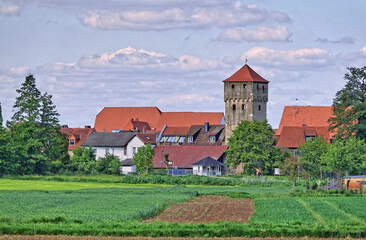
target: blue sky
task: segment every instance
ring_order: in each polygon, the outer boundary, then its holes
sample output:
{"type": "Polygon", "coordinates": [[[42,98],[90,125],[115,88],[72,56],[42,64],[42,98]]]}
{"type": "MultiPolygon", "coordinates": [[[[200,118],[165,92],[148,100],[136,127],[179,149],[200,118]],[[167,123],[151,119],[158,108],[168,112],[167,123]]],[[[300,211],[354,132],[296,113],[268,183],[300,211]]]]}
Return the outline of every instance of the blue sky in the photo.
{"type": "Polygon", "coordinates": [[[60,116],[61,124],[77,127],[94,124],[95,116],[103,107],[120,106],[157,106],[163,111],[207,111],[224,112],[223,91],[223,80],[229,77],[248,61],[249,65],[263,77],[270,81],[267,118],[274,128],[278,127],[284,105],[331,105],[335,93],[344,86],[343,77],[349,67],[360,67],[366,65],[366,23],[365,19],[366,5],[363,1],[313,1],[261,0],[257,1],[193,0],[127,0],[123,1],[111,0],[102,1],[98,0],[0,0],[0,99],[5,120],[11,119],[16,92],[28,73],[34,74],[39,89],[52,95],[60,116]]]}

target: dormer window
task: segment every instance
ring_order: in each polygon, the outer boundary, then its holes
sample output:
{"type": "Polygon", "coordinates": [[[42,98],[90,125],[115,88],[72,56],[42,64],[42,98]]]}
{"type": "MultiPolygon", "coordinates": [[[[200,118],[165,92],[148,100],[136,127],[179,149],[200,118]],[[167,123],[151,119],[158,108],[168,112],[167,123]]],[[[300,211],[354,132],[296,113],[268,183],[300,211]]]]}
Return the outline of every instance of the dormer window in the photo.
{"type": "Polygon", "coordinates": [[[75,140],[74,139],[70,139],[70,141],[69,145],[75,145],[75,140]]]}
{"type": "Polygon", "coordinates": [[[193,143],[193,136],[188,136],[188,140],[187,138],[188,143],[193,143]]]}
{"type": "Polygon", "coordinates": [[[210,136],[209,140],[211,144],[212,143],[215,143],[216,141],[216,136],[210,136]]]}

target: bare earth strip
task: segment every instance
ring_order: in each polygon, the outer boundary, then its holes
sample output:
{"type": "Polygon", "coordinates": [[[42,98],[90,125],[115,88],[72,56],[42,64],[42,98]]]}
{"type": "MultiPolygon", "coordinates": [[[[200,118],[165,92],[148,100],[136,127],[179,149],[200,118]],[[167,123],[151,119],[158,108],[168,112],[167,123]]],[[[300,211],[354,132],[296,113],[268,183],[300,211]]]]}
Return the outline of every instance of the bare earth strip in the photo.
{"type": "Polygon", "coordinates": [[[162,222],[189,223],[207,223],[219,221],[247,222],[253,215],[255,210],[254,201],[252,200],[242,200],[234,199],[224,196],[201,196],[197,199],[177,204],[171,206],[164,211],[153,218],[148,220],[147,222],[157,221],[162,222]]]}
{"type": "MultiPolygon", "coordinates": [[[[176,238],[162,237],[158,238],[144,237],[106,237],[84,236],[60,236],[62,235],[56,236],[50,236],[40,235],[30,236],[10,235],[0,235],[0,240],[187,240],[191,239],[198,240],[220,240],[218,239],[227,240],[258,240],[262,239],[269,240],[322,240],[329,240],[332,238],[310,238],[306,237],[302,238],[242,238],[238,237],[230,238],[176,238]]],[[[337,240],[341,240],[338,237],[337,240]]],[[[361,238],[357,239],[360,240],[361,238]]],[[[346,238],[349,239],[351,238],[346,238]]]]}

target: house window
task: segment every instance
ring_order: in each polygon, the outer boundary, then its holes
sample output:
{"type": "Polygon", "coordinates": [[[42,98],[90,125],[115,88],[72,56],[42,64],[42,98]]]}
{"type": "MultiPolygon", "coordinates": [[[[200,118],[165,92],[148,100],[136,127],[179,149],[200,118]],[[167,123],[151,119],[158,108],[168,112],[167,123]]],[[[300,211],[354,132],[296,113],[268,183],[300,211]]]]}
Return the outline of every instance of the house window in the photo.
{"type": "Polygon", "coordinates": [[[110,154],[110,149],[108,148],[105,149],[105,154],[108,155],[110,154]]]}
{"type": "Polygon", "coordinates": [[[97,150],[98,149],[94,148],[92,149],[95,155],[97,155],[97,150]]]}
{"type": "Polygon", "coordinates": [[[216,137],[214,136],[210,136],[209,140],[211,144],[212,143],[215,143],[216,141],[216,137]]]}
{"type": "Polygon", "coordinates": [[[193,143],[193,136],[188,136],[188,143],[193,143]]]}
{"type": "Polygon", "coordinates": [[[243,88],[245,89],[246,88],[246,84],[243,84],[243,88]]]}
{"type": "Polygon", "coordinates": [[[133,147],[133,154],[136,154],[138,152],[138,148],[140,147],[133,147]]]}
{"type": "Polygon", "coordinates": [[[305,139],[306,142],[310,141],[314,141],[315,137],[311,136],[306,136],[305,139]]]}
{"type": "Polygon", "coordinates": [[[74,145],[75,144],[75,140],[74,139],[70,139],[70,145],[74,145]]]}
{"type": "Polygon", "coordinates": [[[242,109],[244,112],[245,108],[245,105],[243,103],[242,105],[242,109]]]}
{"type": "Polygon", "coordinates": [[[232,84],[232,88],[233,90],[235,86],[233,85],[235,84],[232,84]]]}
{"type": "Polygon", "coordinates": [[[261,111],[261,105],[259,105],[258,108],[259,111],[261,111]]]}
{"type": "Polygon", "coordinates": [[[236,110],[236,105],[234,103],[233,108],[233,110],[236,110]]]}
{"type": "Polygon", "coordinates": [[[259,90],[259,85],[257,85],[257,90],[259,90]]]}

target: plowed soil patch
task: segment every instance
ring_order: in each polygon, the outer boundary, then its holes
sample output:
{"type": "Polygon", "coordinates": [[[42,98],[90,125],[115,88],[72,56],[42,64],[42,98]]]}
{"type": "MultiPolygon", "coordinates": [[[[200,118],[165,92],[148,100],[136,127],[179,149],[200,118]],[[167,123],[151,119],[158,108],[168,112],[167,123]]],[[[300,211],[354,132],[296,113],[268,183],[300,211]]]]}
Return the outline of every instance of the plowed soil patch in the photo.
{"type": "Polygon", "coordinates": [[[252,200],[242,200],[234,199],[223,196],[201,196],[197,199],[177,204],[171,206],[164,211],[153,218],[148,220],[148,222],[156,221],[165,222],[190,223],[206,223],[220,221],[247,222],[253,215],[255,210],[254,201],[252,200]]]}

